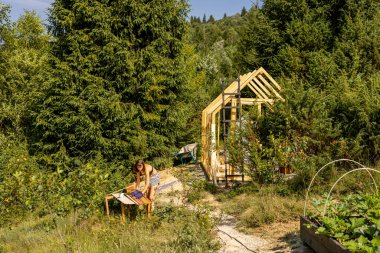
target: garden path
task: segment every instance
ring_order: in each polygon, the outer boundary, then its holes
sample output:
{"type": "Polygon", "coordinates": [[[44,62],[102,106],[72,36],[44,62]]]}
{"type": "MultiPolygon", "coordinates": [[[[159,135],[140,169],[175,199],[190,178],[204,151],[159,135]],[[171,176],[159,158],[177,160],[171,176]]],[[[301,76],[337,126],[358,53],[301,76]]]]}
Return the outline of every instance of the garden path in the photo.
{"type": "MultiPolygon", "coordinates": [[[[222,246],[217,253],[267,253],[271,252],[280,253],[284,253],[288,252],[295,253],[310,253],[314,251],[303,245],[299,237],[299,221],[291,221],[287,223],[280,223],[262,226],[246,233],[241,232],[237,228],[237,221],[235,217],[222,213],[220,206],[221,205],[212,194],[207,193],[202,200],[202,206],[208,206],[212,216],[219,221],[216,227],[216,233],[222,246]]],[[[195,207],[186,203],[183,193],[185,189],[182,183],[179,179],[175,177],[173,171],[177,168],[173,168],[161,171],[160,170],[161,186],[157,195],[157,204],[164,202],[171,202],[177,205],[185,205],[189,208],[194,209],[195,207]]],[[[194,165],[190,165],[179,169],[193,171],[196,178],[205,178],[200,166],[194,165]]]]}

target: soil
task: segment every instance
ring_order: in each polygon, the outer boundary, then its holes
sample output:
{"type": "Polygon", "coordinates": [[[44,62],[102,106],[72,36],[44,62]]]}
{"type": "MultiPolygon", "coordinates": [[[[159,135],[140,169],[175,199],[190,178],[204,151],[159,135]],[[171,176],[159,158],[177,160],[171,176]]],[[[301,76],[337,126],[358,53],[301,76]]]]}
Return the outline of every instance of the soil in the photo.
{"type": "MultiPolygon", "coordinates": [[[[219,221],[216,227],[216,233],[222,245],[218,253],[240,253],[251,252],[262,253],[275,252],[309,253],[313,252],[310,248],[303,244],[299,235],[299,221],[290,221],[286,223],[277,223],[261,226],[257,228],[241,231],[236,227],[237,222],[236,218],[230,215],[224,214],[220,211],[220,203],[216,200],[212,194],[206,194],[203,199],[203,204],[211,207],[211,215],[219,221]]],[[[177,205],[186,205],[190,208],[194,208],[186,203],[182,193],[184,189],[183,185],[172,173],[173,168],[159,172],[161,181],[161,185],[156,198],[156,203],[171,202],[177,205]]],[[[199,177],[204,177],[203,172],[195,165],[190,165],[185,168],[194,171],[194,174],[199,177]]]]}

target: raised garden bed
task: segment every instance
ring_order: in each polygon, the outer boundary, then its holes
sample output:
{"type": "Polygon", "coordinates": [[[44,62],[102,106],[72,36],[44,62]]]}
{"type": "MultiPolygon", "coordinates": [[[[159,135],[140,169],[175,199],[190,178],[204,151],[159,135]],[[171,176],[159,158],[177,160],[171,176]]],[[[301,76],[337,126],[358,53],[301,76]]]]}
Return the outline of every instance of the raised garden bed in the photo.
{"type": "Polygon", "coordinates": [[[313,211],[309,211],[305,217],[301,217],[301,239],[317,252],[349,252],[376,253],[380,252],[380,194],[357,193],[359,194],[350,194],[333,199],[324,200],[318,199],[313,200],[313,211]]]}
{"type": "Polygon", "coordinates": [[[340,243],[333,239],[324,235],[316,234],[317,226],[313,224],[310,220],[303,216],[300,216],[300,232],[301,240],[314,250],[317,253],[347,253],[351,252],[340,244],[340,243]],[[310,225],[307,224],[312,224],[310,225]]]}

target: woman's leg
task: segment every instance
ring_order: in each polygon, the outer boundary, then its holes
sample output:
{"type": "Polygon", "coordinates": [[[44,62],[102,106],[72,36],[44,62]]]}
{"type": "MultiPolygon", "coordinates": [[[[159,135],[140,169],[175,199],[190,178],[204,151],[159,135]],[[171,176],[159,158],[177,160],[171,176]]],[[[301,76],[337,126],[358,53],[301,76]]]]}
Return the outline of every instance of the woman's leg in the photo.
{"type": "Polygon", "coordinates": [[[151,201],[151,210],[153,213],[154,207],[154,201],[155,195],[157,191],[158,187],[158,185],[154,186],[149,189],[148,197],[151,201]]]}

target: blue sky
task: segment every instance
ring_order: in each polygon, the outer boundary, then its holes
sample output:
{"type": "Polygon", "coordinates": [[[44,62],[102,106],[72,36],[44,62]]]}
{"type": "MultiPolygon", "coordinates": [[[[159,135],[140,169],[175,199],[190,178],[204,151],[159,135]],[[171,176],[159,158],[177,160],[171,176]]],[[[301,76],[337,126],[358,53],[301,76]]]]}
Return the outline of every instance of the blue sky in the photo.
{"type": "MultiPolygon", "coordinates": [[[[189,2],[191,6],[189,15],[203,18],[204,13],[208,19],[209,15],[213,15],[215,19],[221,19],[225,13],[229,16],[240,12],[244,6],[247,10],[254,4],[261,2],[257,0],[190,0],[189,2]]],[[[11,16],[12,20],[15,20],[23,13],[24,9],[29,10],[34,10],[43,18],[41,19],[46,19],[47,15],[46,16],[47,9],[54,0],[0,0],[0,2],[4,3],[12,6],[11,16]]]]}

